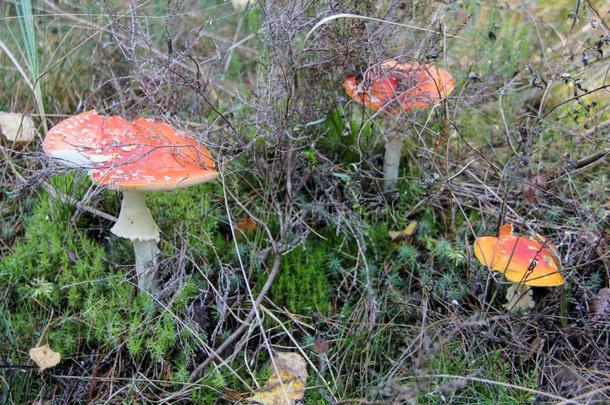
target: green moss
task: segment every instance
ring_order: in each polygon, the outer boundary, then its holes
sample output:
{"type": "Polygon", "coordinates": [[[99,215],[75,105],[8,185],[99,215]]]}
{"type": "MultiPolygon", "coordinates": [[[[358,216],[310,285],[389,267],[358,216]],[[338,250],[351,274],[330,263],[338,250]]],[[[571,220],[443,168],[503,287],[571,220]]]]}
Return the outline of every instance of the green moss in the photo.
{"type": "Polygon", "coordinates": [[[273,285],[271,291],[272,298],[279,306],[285,306],[292,312],[300,314],[309,314],[313,312],[328,313],[330,306],[330,292],[331,288],[327,276],[329,269],[329,255],[328,249],[325,245],[309,242],[302,248],[298,248],[283,258],[280,273],[273,285]]]}
{"type": "MultiPolygon", "coordinates": [[[[2,310],[10,314],[12,333],[19,338],[19,345],[26,349],[35,344],[43,327],[35,327],[32,331],[32,323],[20,322],[20,316],[25,313],[30,317],[30,322],[45,322],[52,309],[56,310],[54,316],[61,318],[63,312],[82,311],[87,294],[94,294],[107,287],[107,277],[111,276],[103,265],[104,249],[77,232],[69,225],[69,211],[66,207],[57,205],[45,195],[41,195],[31,217],[27,219],[25,236],[16,247],[13,253],[0,261],[0,288],[10,292],[0,303],[2,310]]],[[[53,347],[60,352],[70,352],[75,346],[75,339],[59,339],[65,334],[55,334],[52,326],[48,337],[53,347]]],[[[61,327],[74,330],[65,322],[61,327]]]]}
{"type": "Polygon", "coordinates": [[[199,382],[200,386],[192,389],[191,394],[192,402],[196,404],[207,404],[215,402],[218,397],[218,391],[227,386],[226,381],[222,373],[218,370],[212,370],[204,374],[204,375],[199,382]]]}
{"type": "Polygon", "coordinates": [[[200,260],[209,255],[213,256],[214,251],[222,253],[227,251],[224,240],[217,229],[224,217],[219,204],[212,204],[211,200],[219,194],[221,185],[217,182],[210,183],[170,192],[147,193],[147,202],[156,221],[159,225],[163,233],[161,246],[165,254],[173,255],[172,246],[181,246],[180,238],[186,238],[188,253],[193,255],[196,260],[200,260]]]}
{"type": "MultiPolygon", "coordinates": [[[[147,356],[159,361],[171,355],[180,339],[183,347],[192,347],[197,336],[181,332],[183,328],[170,315],[183,317],[191,300],[197,293],[196,278],[187,284],[166,311],[144,294],[134,294],[134,286],[126,281],[132,254],[127,242],[115,237],[109,237],[107,248],[111,250],[118,246],[125,248],[114,253],[113,257],[125,263],[127,267],[115,268],[106,261],[107,253],[102,244],[91,239],[79,229],[90,219],[83,215],[75,225],[70,223],[73,207],[62,204],[41,192],[30,217],[25,220],[25,235],[16,245],[12,253],[0,260],[0,290],[5,291],[0,302],[0,317],[6,320],[6,335],[11,337],[10,345],[0,348],[0,354],[17,363],[25,363],[28,359],[22,356],[38,342],[45,325],[49,324],[43,340],[65,357],[75,355],[88,344],[113,349],[126,341],[129,353],[136,358],[147,356]],[[12,347],[7,353],[5,348],[12,347]]],[[[200,258],[213,253],[219,243],[215,235],[218,222],[217,213],[211,209],[208,199],[200,197],[215,186],[203,186],[175,193],[151,193],[149,203],[161,226],[167,228],[166,224],[181,224],[163,234],[176,239],[184,231],[189,238],[189,253],[200,258]]],[[[73,187],[72,176],[58,176],[52,182],[64,191],[73,187]]]]}

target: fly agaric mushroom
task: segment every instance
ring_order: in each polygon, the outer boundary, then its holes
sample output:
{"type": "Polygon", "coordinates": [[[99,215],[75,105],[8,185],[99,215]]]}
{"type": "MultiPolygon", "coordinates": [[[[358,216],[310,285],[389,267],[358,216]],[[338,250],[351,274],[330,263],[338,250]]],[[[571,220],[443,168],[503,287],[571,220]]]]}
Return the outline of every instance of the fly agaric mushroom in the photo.
{"type": "MultiPolygon", "coordinates": [[[[450,94],[455,86],[455,82],[450,73],[431,64],[405,63],[399,63],[393,59],[382,63],[368,70],[365,74],[363,80],[358,83],[355,76],[348,76],[344,82],[343,86],[348,95],[355,101],[371,109],[390,115],[397,115],[401,110],[408,111],[426,108],[439,102],[450,94]]],[[[386,191],[393,189],[399,174],[400,159],[402,146],[404,139],[400,136],[392,136],[387,141],[384,159],[384,187],[386,191]]]]}
{"type": "Polygon", "coordinates": [[[43,143],[45,153],[67,165],[87,168],[93,182],[123,192],[121,210],[117,221],[111,229],[111,233],[131,240],[134,246],[138,284],[141,289],[153,293],[157,287],[157,258],[160,251],[157,246],[160,234],[159,229],[145,203],[145,192],[177,189],[214,180],[218,175],[215,169],[215,164],[207,150],[193,139],[167,124],[149,119],[137,119],[131,123],[118,116],[105,117],[98,115],[96,111],[88,111],[62,121],[49,131],[43,143]]]}
{"type": "Polygon", "coordinates": [[[561,262],[556,247],[542,236],[538,235],[534,238],[528,238],[524,236],[514,235],[512,224],[508,223],[502,226],[499,237],[485,236],[477,238],[474,244],[474,253],[479,262],[495,271],[503,273],[508,280],[514,283],[508,290],[506,295],[508,302],[506,307],[513,312],[526,311],[532,308],[534,304],[532,297],[531,287],[550,287],[563,285],[565,280],[561,273],[561,262]]]}

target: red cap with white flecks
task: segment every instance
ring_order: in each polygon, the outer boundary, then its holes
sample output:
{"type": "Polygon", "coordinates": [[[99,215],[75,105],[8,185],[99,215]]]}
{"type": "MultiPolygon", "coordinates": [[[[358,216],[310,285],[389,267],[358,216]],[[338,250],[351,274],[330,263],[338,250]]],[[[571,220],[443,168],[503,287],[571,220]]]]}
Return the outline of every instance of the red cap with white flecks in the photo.
{"type": "Polygon", "coordinates": [[[90,176],[95,183],[119,190],[134,190],[149,191],[177,189],[213,180],[218,176],[215,165],[208,150],[192,138],[165,123],[146,118],[138,119],[131,123],[123,118],[115,116],[107,117],[101,116],[94,111],[88,111],[62,121],[50,130],[42,145],[44,150],[48,155],[73,166],[83,166],[90,169],[90,176]]]}

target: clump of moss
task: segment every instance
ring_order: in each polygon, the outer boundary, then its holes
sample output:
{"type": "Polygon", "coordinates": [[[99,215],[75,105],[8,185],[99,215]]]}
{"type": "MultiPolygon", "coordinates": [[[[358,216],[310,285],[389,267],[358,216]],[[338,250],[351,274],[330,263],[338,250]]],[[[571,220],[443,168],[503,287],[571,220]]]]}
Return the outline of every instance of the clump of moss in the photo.
{"type": "Polygon", "coordinates": [[[172,246],[181,246],[180,238],[185,238],[188,251],[196,260],[203,259],[207,256],[213,256],[214,250],[221,254],[225,252],[230,252],[218,230],[220,214],[215,206],[211,201],[221,188],[220,183],[214,181],[213,183],[200,185],[170,192],[149,193],[147,196],[153,216],[163,231],[164,235],[161,246],[166,254],[176,253],[168,249],[172,246]]]}
{"type": "Polygon", "coordinates": [[[328,313],[330,306],[330,291],[331,287],[327,277],[329,263],[328,258],[330,257],[327,245],[316,245],[308,243],[303,248],[299,248],[283,257],[281,270],[271,289],[271,296],[278,305],[287,307],[291,312],[301,314],[308,314],[313,312],[328,313]]]}
{"type": "MultiPolygon", "coordinates": [[[[135,293],[129,266],[113,266],[106,258],[110,256],[102,243],[89,238],[85,232],[79,231],[90,218],[81,218],[75,226],[69,222],[74,208],[64,205],[41,192],[30,217],[25,220],[25,235],[16,245],[13,252],[0,260],[0,290],[6,291],[0,299],[0,315],[10,341],[0,349],[0,355],[18,364],[26,363],[28,350],[36,344],[46,327],[44,341],[65,358],[91,347],[109,350],[125,343],[129,353],[136,358],[147,356],[155,361],[168,360],[177,346],[185,353],[193,353],[196,340],[203,339],[182,327],[172,316],[184,316],[189,303],[198,292],[193,280],[187,283],[172,303],[167,304],[168,312],[161,308],[148,295],[135,293]]],[[[192,211],[190,227],[194,225],[197,215],[205,216],[206,204],[202,202],[199,210],[192,211]]],[[[201,243],[201,235],[210,231],[211,221],[198,232],[188,232],[201,243]]],[[[183,204],[177,203],[168,216],[179,216],[183,214],[183,204]]],[[[109,243],[105,246],[112,249],[115,244],[109,243]]]]}
{"type": "MultiPolygon", "coordinates": [[[[64,353],[69,353],[75,350],[81,334],[90,335],[95,334],[94,326],[102,322],[88,323],[77,323],[71,315],[85,311],[89,303],[95,303],[94,307],[99,318],[108,317],[102,306],[95,301],[103,291],[107,290],[116,274],[109,273],[103,262],[104,249],[69,226],[69,210],[52,202],[47,195],[43,193],[40,197],[31,217],[26,220],[26,232],[24,238],[16,246],[13,252],[0,261],[0,289],[8,292],[0,304],[0,309],[6,319],[10,334],[18,348],[26,351],[36,343],[52,310],[55,318],[48,332],[48,339],[54,349],[64,353]]],[[[124,289],[118,288],[114,294],[125,294],[124,289]]]]}

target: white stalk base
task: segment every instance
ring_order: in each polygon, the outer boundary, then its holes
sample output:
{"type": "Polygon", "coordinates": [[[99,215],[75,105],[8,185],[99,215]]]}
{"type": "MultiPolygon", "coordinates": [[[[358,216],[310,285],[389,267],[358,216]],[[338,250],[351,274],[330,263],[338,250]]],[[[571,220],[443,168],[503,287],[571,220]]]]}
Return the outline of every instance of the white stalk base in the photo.
{"type": "Polygon", "coordinates": [[[507,302],[505,305],[505,309],[512,313],[527,313],[534,307],[535,303],[533,299],[533,292],[530,286],[514,283],[508,289],[506,295],[507,302]]]}
{"type": "Polygon", "coordinates": [[[157,278],[158,258],[160,251],[157,246],[160,236],[159,229],[146,205],[144,192],[138,191],[124,191],[120,214],[116,223],[111,229],[112,234],[131,240],[134,247],[136,267],[136,271],[138,279],[138,285],[141,290],[151,293],[155,292],[158,286],[157,278]]]}
{"type": "Polygon", "coordinates": [[[154,293],[158,288],[157,274],[158,266],[158,258],[160,251],[155,241],[142,241],[132,240],[135,254],[135,266],[138,279],[138,286],[140,290],[150,293],[154,293]]]}
{"type": "Polygon", "coordinates": [[[384,177],[383,190],[387,192],[396,189],[396,182],[399,176],[401,152],[403,141],[402,137],[397,136],[391,138],[387,141],[384,158],[383,169],[384,177]]]}

